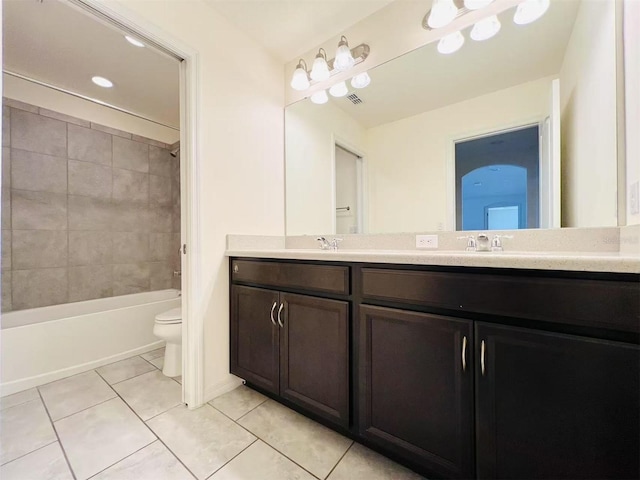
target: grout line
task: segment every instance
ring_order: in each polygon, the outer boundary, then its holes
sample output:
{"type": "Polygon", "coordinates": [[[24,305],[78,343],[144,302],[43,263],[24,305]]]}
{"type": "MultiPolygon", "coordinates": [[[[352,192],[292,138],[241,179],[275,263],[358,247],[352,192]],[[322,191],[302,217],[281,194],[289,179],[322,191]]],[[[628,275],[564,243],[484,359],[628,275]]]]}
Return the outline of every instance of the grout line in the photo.
{"type": "Polygon", "coordinates": [[[132,456],[144,449],[150,446],[158,440],[155,440],[150,443],[140,448],[119,460],[112,464],[99,471],[87,478],[87,480],[89,480],[119,463],[132,456]]]}
{"type": "MultiPolygon", "coordinates": [[[[254,407],[244,414],[236,419],[237,420],[232,419],[233,421],[237,423],[238,422],[247,415],[255,410],[269,400],[269,398],[265,398],[260,404],[254,407]]],[[[216,408],[215,405],[214,408],[216,408]]]]}
{"type": "Polygon", "coordinates": [[[352,439],[351,443],[347,449],[344,453],[329,472],[325,478],[325,479],[329,479],[329,478],[333,472],[344,458],[351,449],[355,443],[352,439]]]}
{"type": "Polygon", "coordinates": [[[57,419],[54,421],[52,420],[54,423],[59,421],[70,417],[78,413],[80,413],[92,408],[103,404],[117,397],[111,397],[107,399],[95,404],[82,409],[65,416],[57,419]]]}
{"type": "Polygon", "coordinates": [[[48,417],[52,428],[55,434],[68,467],[71,473],[74,480],[78,480],[71,465],[65,449],[62,443],[54,423],[45,402],[39,389],[37,389],[38,394],[46,413],[48,417]]]}
{"type": "Polygon", "coordinates": [[[207,476],[205,480],[210,480],[213,476],[236,458],[239,456],[254,444],[261,440],[256,436],[254,435],[256,438],[248,445],[218,468],[212,472],[209,476],[207,476]]]}
{"type": "Polygon", "coordinates": [[[21,455],[7,462],[0,465],[1,466],[3,467],[12,463],[27,456],[40,450],[47,447],[59,442],[55,440],[47,444],[37,448],[36,449],[21,455]]]}
{"type": "MultiPolygon", "coordinates": [[[[149,370],[151,371],[144,372],[125,379],[124,380],[120,380],[117,382],[112,383],[114,384],[109,384],[112,388],[116,385],[118,385],[122,383],[147,374],[155,372],[154,371],[154,370],[149,370]]],[[[155,370],[156,372],[158,369],[154,365],[155,370]]]]}

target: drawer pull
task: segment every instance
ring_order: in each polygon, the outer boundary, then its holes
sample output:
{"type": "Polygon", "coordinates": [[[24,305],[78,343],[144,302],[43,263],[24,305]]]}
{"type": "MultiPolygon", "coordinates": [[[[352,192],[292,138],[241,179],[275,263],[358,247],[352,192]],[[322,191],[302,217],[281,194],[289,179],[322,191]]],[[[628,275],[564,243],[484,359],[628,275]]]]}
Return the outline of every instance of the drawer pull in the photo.
{"type": "Polygon", "coordinates": [[[463,335],[462,348],[462,368],[463,372],[466,372],[466,357],[467,341],[467,337],[463,335]]]}
{"type": "Polygon", "coordinates": [[[278,323],[282,329],[283,325],[284,327],[281,317],[281,313],[284,307],[284,303],[280,304],[277,315],[278,321],[278,323]]]}
{"type": "Polygon", "coordinates": [[[277,302],[274,302],[271,308],[270,314],[270,318],[273,325],[276,326],[276,323],[274,318],[274,314],[275,308],[277,304],[277,302]]]}
{"type": "Polygon", "coordinates": [[[485,376],[485,351],[486,349],[484,340],[482,340],[481,345],[481,372],[482,376],[485,376]]]}

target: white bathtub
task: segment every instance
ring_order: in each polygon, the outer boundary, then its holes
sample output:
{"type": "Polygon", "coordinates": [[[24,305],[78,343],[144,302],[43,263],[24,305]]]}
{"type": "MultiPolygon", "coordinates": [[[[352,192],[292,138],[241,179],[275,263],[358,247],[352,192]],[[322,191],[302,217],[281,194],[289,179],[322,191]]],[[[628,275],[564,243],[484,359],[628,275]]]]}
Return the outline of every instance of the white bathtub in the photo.
{"type": "Polygon", "coordinates": [[[177,290],[164,290],[4,313],[0,318],[0,397],[85,371],[160,347],[162,343],[152,333],[155,315],[169,309],[180,306],[181,301],[177,290]]]}

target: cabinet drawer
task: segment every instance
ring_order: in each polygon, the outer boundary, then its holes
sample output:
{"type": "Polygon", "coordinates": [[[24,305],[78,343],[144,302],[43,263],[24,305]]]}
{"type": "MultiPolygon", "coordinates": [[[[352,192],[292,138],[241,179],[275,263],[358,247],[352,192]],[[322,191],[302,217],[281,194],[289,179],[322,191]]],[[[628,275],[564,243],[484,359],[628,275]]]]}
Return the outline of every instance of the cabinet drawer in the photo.
{"type": "Polygon", "coordinates": [[[365,300],[377,300],[429,306],[453,310],[561,323],[631,332],[640,333],[640,286],[638,282],[514,276],[508,275],[474,274],[362,268],[362,295],[365,300]]]}
{"type": "Polygon", "coordinates": [[[308,290],[349,295],[349,267],[276,262],[265,262],[249,260],[232,260],[232,281],[245,282],[270,286],[308,290]]]}

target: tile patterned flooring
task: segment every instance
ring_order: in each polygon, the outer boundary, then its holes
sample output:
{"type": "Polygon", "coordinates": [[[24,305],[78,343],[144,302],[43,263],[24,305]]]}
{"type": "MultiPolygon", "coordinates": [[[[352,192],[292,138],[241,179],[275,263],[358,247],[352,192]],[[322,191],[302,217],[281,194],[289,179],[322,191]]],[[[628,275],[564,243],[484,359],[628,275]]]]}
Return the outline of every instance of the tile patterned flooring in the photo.
{"type": "Polygon", "coordinates": [[[189,410],[181,402],[181,378],[170,379],[162,374],[163,348],[0,399],[0,479],[12,480],[244,480],[417,480],[423,477],[244,386],[223,395],[195,410],[189,410]]]}

